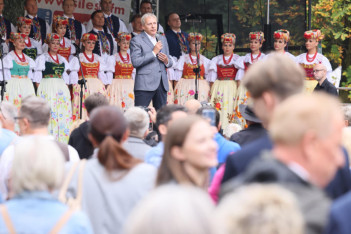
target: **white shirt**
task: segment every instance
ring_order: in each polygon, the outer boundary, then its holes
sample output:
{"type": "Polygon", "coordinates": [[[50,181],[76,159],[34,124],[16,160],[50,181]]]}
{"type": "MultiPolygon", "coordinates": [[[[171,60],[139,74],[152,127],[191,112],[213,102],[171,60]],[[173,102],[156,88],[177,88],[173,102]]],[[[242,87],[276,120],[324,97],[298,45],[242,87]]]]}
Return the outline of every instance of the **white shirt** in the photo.
{"type": "MultiPolygon", "coordinates": [[[[2,198],[3,201],[7,199],[8,195],[9,182],[13,159],[14,159],[14,146],[18,141],[21,138],[17,138],[17,141],[10,145],[4,150],[2,155],[0,159],[0,191],[2,198]]],[[[69,162],[76,162],[80,160],[78,153],[72,146],[68,145],[69,157],[69,162]]],[[[50,135],[46,136],[51,140],[54,140],[54,137],[50,135]]]]}

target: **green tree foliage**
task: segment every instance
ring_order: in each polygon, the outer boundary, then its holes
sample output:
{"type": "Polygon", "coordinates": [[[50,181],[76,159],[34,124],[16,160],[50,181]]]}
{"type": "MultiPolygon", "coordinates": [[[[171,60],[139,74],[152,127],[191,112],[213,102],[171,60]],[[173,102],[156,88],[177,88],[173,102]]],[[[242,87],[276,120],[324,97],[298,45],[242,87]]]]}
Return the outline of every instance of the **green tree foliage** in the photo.
{"type": "Polygon", "coordinates": [[[334,66],[342,65],[343,70],[342,83],[343,86],[351,86],[351,0],[319,0],[312,6],[313,18],[312,26],[315,28],[320,28],[325,37],[323,41],[323,52],[331,61],[334,66]]]}
{"type": "Polygon", "coordinates": [[[16,26],[16,24],[17,18],[24,15],[24,0],[6,0],[4,1],[5,5],[3,12],[4,17],[8,19],[16,26]]]}

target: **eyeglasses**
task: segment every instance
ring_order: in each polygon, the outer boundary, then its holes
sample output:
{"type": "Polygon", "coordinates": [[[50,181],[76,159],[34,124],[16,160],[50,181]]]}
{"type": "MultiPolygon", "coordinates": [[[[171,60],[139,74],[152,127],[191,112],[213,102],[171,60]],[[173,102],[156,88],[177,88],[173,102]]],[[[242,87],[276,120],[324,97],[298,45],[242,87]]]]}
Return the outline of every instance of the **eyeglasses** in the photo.
{"type": "Polygon", "coordinates": [[[22,116],[17,116],[13,118],[16,120],[16,121],[22,119],[26,118],[22,116]]]}
{"type": "Polygon", "coordinates": [[[312,73],[317,73],[321,71],[325,71],[322,69],[318,69],[320,70],[317,69],[312,71],[314,72],[312,73]]]}

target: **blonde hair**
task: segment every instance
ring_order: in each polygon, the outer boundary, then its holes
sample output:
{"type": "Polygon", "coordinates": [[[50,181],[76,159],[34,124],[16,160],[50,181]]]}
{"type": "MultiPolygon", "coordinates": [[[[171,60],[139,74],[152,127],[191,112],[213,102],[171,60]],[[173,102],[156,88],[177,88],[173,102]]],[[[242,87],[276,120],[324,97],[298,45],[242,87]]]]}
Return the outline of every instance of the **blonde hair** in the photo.
{"type": "Polygon", "coordinates": [[[342,119],[342,114],[339,101],[336,98],[324,93],[315,93],[311,94],[301,94],[295,95],[280,104],[276,109],[273,115],[271,123],[269,127],[269,131],[273,141],[276,143],[280,143],[288,145],[294,145],[300,142],[307,132],[312,131],[321,138],[328,136],[331,130],[331,123],[334,118],[339,115],[342,119]]]}
{"type": "Polygon", "coordinates": [[[265,59],[253,64],[245,75],[243,79],[243,83],[253,98],[261,97],[264,92],[271,91],[281,100],[285,99],[293,94],[301,92],[303,88],[304,79],[305,75],[305,71],[297,64],[287,56],[280,54],[274,54],[265,59]]]}
{"type": "Polygon", "coordinates": [[[59,187],[62,181],[64,172],[64,156],[55,142],[44,136],[29,136],[21,139],[14,147],[14,156],[12,168],[11,187],[12,194],[19,194],[24,191],[51,191],[59,187]]]}
{"type": "Polygon", "coordinates": [[[215,214],[215,219],[220,229],[218,233],[225,234],[304,234],[304,221],[296,199],[292,193],[285,189],[277,185],[271,184],[253,184],[239,188],[239,189],[235,192],[224,197],[217,208],[215,214]]]}
{"type": "Polygon", "coordinates": [[[182,185],[165,185],[156,189],[152,192],[135,208],[126,224],[126,234],[166,234],[215,234],[216,230],[212,218],[214,207],[213,203],[205,192],[195,187],[182,185]]]}

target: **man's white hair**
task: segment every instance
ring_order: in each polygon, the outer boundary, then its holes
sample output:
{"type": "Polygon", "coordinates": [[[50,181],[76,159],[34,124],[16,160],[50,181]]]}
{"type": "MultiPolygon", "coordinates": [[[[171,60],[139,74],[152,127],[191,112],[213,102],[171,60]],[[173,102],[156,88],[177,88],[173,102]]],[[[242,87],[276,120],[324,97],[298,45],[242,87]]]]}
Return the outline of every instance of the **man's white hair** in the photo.
{"type": "Polygon", "coordinates": [[[15,118],[17,115],[17,108],[15,106],[8,102],[2,102],[0,105],[0,113],[4,118],[7,121],[13,123],[15,122],[15,118]]]}
{"type": "Polygon", "coordinates": [[[149,117],[147,112],[141,108],[139,107],[130,107],[124,114],[124,115],[127,120],[130,132],[130,136],[132,136],[140,138],[144,138],[145,132],[147,131],[149,124],[149,117]]]}
{"type": "Polygon", "coordinates": [[[64,157],[61,151],[55,142],[47,137],[41,136],[29,136],[23,138],[14,145],[14,156],[12,168],[11,186],[11,195],[21,194],[24,191],[51,191],[59,187],[62,181],[64,172],[64,157]]]}
{"type": "Polygon", "coordinates": [[[155,15],[152,13],[148,13],[144,14],[141,18],[141,22],[144,27],[146,19],[150,17],[154,17],[156,20],[157,22],[157,18],[156,15],[155,15]]]}

